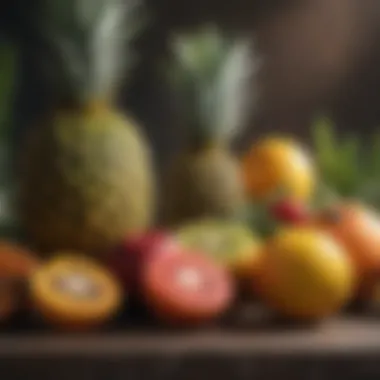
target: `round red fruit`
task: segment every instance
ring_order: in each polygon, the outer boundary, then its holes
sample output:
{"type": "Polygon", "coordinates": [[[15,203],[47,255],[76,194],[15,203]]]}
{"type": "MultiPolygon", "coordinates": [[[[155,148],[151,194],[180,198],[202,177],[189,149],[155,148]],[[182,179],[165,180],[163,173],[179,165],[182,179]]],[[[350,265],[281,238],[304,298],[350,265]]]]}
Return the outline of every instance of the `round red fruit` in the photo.
{"type": "Polygon", "coordinates": [[[125,239],[120,245],[116,247],[114,251],[110,256],[109,264],[112,270],[119,279],[128,293],[133,293],[137,291],[139,287],[142,269],[151,258],[157,255],[163,255],[172,254],[178,252],[177,244],[174,238],[168,233],[161,231],[149,231],[125,239]]]}
{"type": "Polygon", "coordinates": [[[180,255],[164,256],[157,256],[148,263],[144,269],[142,280],[143,295],[147,304],[158,318],[171,324],[180,325],[195,325],[210,321],[218,317],[227,310],[233,300],[234,290],[232,280],[226,270],[204,255],[189,253],[184,253],[180,255]]]}
{"type": "Polygon", "coordinates": [[[302,223],[308,221],[310,218],[310,212],[307,206],[303,203],[298,201],[288,200],[281,200],[283,201],[276,202],[271,208],[272,213],[277,220],[288,223],[302,223]]]}

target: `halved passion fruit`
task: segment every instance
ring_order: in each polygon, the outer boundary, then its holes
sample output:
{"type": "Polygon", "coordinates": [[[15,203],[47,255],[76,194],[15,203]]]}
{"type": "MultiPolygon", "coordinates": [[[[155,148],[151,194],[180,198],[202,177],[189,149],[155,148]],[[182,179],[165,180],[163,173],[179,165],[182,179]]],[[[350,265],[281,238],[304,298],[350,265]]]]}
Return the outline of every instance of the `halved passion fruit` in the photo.
{"type": "Polygon", "coordinates": [[[214,219],[206,219],[184,226],[177,231],[177,238],[182,245],[187,248],[194,251],[202,252],[220,263],[228,269],[235,276],[239,279],[244,279],[253,275],[256,269],[261,249],[261,243],[258,237],[246,226],[240,223],[214,219]]]}
{"type": "Polygon", "coordinates": [[[16,312],[27,307],[28,305],[27,285],[29,278],[37,268],[39,264],[37,257],[29,250],[17,244],[3,241],[4,242],[0,242],[0,321],[6,320],[9,318],[16,312]]]}
{"type": "Polygon", "coordinates": [[[232,279],[224,268],[209,258],[199,254],[184,253],[180,255],[164,256],[157,256],[150,261],[144,269],[143,280],[143,292],[147,304],[160,319],[171,324],[182,325],[195,325],[207,322],[218,317],[228,309],[233,299],[234,291],[232,279]]]}
{"type": "Polygon", "coordinates": [[[57,327],[66,329],[88,329],[102,324],[107,321],[115,314],[122,302],[122,291],[116,279],[108,271],[95,261],[74,253],[61,253],[42,266],[36,271],[31,280],[31,294],[37,311],[45,321],[57,327]]]}

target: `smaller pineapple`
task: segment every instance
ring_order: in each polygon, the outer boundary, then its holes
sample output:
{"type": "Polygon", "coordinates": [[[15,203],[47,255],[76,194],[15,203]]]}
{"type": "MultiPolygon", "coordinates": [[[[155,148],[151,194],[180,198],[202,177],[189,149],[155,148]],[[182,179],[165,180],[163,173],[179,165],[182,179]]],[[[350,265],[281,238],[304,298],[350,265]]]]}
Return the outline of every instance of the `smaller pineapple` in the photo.
{"type": "Polygon", "coordinates": [[[244,202],[243,188],[239,165],[229,147],[231,140],[238,132],[248,104],[254,100],[248,94],[247,88],[251,88],[252,83],[249,79],[257,67],[257,61],[253,59],[251,42],[243,39],[231,40],[224,38],[214,27],[208,27],[190,36],[177,36],[173,41],[173,50],[177,63],[168,70],[180,95],[185,97],[184,105],[187,112],[188,136],[186,149],[173,160],[173,164],[169,169],[164,196],[163,213],[165,222],[170,225],[176,225],[202,217],[213,217],[228,218],[237,216],[244,202]]]}

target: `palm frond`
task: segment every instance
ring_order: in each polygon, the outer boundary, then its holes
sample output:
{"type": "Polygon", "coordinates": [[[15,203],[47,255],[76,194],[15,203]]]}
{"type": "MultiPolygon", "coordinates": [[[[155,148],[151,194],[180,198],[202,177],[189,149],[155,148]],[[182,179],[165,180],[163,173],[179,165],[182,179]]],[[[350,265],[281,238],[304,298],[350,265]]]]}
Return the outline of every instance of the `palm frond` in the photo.
{"type": "Polygon", "coordinates": [[[340,194],[345,196],[355,192],[361,175],[359,157],[360,159],[360,144],[358,139],[352,136],[339,139],[336,135],[333,123],[328,118],[318,118],[312,128],[316,161],[323,180],[331,186],[340,194]]]}
{"type": "Polygon", "coordinates": [[[352,135],[339,138],[335,135],[334,125],[331,121],[325,118],[319,118],[313,126],[313,134],[316,159],[319,169],[323,185],[321,190],[321,194],[333,194],[333,199],[336,198],[335,194],[339,196],[357,198],[367,203],[380,208],[380,134],[376,132],[365,146],[359,136],[352,135]]]}

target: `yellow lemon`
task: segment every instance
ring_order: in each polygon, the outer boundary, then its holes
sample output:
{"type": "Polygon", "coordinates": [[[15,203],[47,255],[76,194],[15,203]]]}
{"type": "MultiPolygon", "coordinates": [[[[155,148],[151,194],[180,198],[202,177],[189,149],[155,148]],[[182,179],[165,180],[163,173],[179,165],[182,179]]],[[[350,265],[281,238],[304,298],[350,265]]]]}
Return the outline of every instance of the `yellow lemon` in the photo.
{"type": "Polygon", "coordinates": [[[265,302],[279,313],[285,316],[297,319],[309,319],[313,320],[323,318],[338,312],[351,300],[355,286],[355,274],[352,262],[343,247],[339,244],[328,234],[313,228],[294,228],[281,230],[268,242],[264,253],[261,258],[258,281],[260,294],[265,302]]]}

